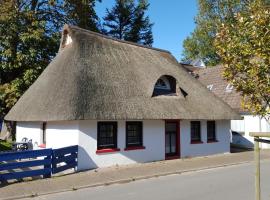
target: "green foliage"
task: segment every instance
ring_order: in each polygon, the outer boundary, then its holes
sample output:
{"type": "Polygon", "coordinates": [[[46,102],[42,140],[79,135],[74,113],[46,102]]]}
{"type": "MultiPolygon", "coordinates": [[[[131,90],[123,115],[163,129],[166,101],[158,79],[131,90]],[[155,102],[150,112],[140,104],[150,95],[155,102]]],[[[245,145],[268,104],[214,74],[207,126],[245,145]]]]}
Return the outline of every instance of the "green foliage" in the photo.
{"type": "MultiPolygon", "coordinates": [[[[65,10],[67,16],[66,17],[69,23],[76,25],[82,28],[97,32],[99,32],[99,19],[94,9],[96,1],[97,0],[80,0],[82,1],[74,0],[65,0],[64,10],[65,10]]],[[[101,0],[97,1],[101,2],[101,0]]]]}
{"type": "MultiPolygon", "coordinates": [[[[13,0],[2,0],[0,3],[0,94],[0,120],[5,115],[21,96],[36,79],[50,62],[57,52],[59,47],[60,31],[65,23],[73,24],[86,29],[99,32],[101,31],[100,21],[94,9],[96,1],[101,2],[101,0],[84,0],[80,1],[76,0],[21,0],[17,1],[13,0]]],[[[136,4],[131,0],[118,0],[112,11],[107,11],[107,27],[111,27],[107,34],[115,36],[123,33],[122,39],[149,45],[153,43],[152,31],[151,30],[152,25],[149,21],[149,17],[145,17],[145,13],[149,5],[145,0],[141,0],[136,4]],[[121,27],[119,32],[118,29],[119,23],[121,27]]]]}
{"type": "Polygon", "coordinates": [[[214,65],[219,64],[221,60],[219,56],[216,52],[216,47],[215,49],[214,42],[215,36],[219,29],[222,23],[234,23],[234,14],[239,11],[245,9],[246,5],[249,0],[198,0],[199,12],[195,19],[196,27],[194,31],[184,40],[183,45],[184,50],[183,55],[183,60],[186,60],[200,58],[208,65],[214,65]]]}
{"type": "Polygon", "coordinates": [[[224,74],[225,78],[233,84],[237,91],[241,92],[243,96],[243,106],[253,113],[263,116],[269,116],[270,112],[270,35],[270,10],[263,0],[255,0],[249,4],[248,9],[237,13],[234,17],[235,23],[223,23],[215,41],[215,46],[225,65],[225,70],[224,74]]]}
{"type": "Polygon", "coordinates": [[[104,30],[104,33],[113,37],[137,43],[151,46],[153,42],[152,29],[153,24],[150,21],[149,17],[144,15],[150,4],[145,0],[139,0],[137,4],[134,0],[116,0],[116,4],[111,10],[107,9],[106,11],[107,13],[104,19],[104,25],[107,30],[104,30]]]}
{"type": "Polygon", "coordinates": [[[1,141],[0,142],[0,151],[8,151],[12,149],[12,143],[11,142],[1,141]]]}
{"type": "Polygon", "coordinates": [[[22,0],[18,1],[8,0],[2,0],[0,8],[0,63],[0,120],[18,100],[18,99],[37,78],[50,62],[57,52],[59,47],[60,34],[60,30],[66,22],[94,31],[98,31],[98,18],[94,10],[96,0],[82,0],[84,1],[68,0],[61,1],[53,0],[22,0]]]}
{"type": "Polygon", "coordinates": [[[61,15],[60,5],[51,0],[43,1],[33,0],[15,1],[5,0],[1,2],[0,13],[0,59],[1,63],[0,68],[0,116],[6,114],[9,109],[15,104],[17,100],[23,93],[34,81],[48,64],[57,51],[58,47],[59,34],[55,31],[62,26],[61,19],[56,24],[57,17],[61,15]]]}

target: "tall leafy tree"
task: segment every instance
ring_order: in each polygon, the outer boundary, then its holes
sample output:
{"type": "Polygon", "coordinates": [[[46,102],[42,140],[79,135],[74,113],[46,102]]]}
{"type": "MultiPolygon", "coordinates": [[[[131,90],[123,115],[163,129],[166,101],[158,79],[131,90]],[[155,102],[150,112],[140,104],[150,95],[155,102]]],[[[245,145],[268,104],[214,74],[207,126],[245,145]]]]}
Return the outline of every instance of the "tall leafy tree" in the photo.
{"type": "Polygon", "coordinates": [[[3,117],[16,102],[18,98],[22,95],[27,88],[31,85],[54,56],[58,49],[59,28],[63,26],[61,5],[55,1],[51,0],[22,0],[18,1],[12,0],[2,0],[0,8],[0,63],[0,117],[3,117]]]}
{"type": "Polygon", "coordinates": [[[255,0],[250,3],[247,10],[245,11],[238,12],[234,17],[236,23],[223,23],[215,41],[215,47],[218,51],[217,52],[225,65],[224,77],[233,84],[237,91],[241,92],[243,96],[243,106],[254,114],[270,117],[270,39],[270,12],[269,1],[267,5],[267,0],[255,0]]]}
{"type": "Polygon", "coordinates": [[[125,40],[137,43],[151,46],[153,42],[152,28],[153,24],[150,21],[149,17],[145,16],[148,8],[150,4],[145,0],[140,0],[137,2],[133,0],[116,0],[115,5],[111,10],[107,9],[106,11],[106,15],[104,18],[104,25],[106,34],[116,38],[125,40]]]}
{"type": "Polygon", "coordinates": [[[195,59],[199,57],[208,65],[215,65],[221,62],[220,56],[216,53],[216,49],[214,45],[214,42],[216,34],[220,28],[222,23],[234,23],[234,17],[235,13],[245,9],[248,4],[251,0],[198,0],[198,4],[199,10],[198,14],[195,19],[196,26],[194,31],[184,40],[183,45],[184,49],[183,56],[183,60],[195,59]]]}
{"type": "Polygon", "coordinates": [[[133,15],[134,15],[134,17],[132,23],[131,28],[125,39],[129,41],[131,41],[145,45],[151,46],[153,42],[152,28],[153,24],[153,23],[150,22],[149,16],[145,16],[147,11],[149,7],[149,3],[145,0],[140,0],[138,3],[137,7],[135,7],[133,15]]]}
{"type": "Polygon", "coordinates": [[[0,3],[0,76],[0,119],[6,114],[24,92],[37,78],[55,55],[59,47],[60,31],[65,23],[73,24],[94,31],[99,31],[98,18],[94,10],[95,2],[100,0],[84,0],[80,1],[74,0],[2,0],[0,3]]]}
{"type": "Polygon", "coordinates": [[[69,23],[76,25],[82,28],[94,31],[99,32],[100,27],[99,26],[99,19],[94,9],[95,5],[97,1],[101,2],[101,0],[65,0],[64,10],[65,10],[66,17],[69,23]]]}

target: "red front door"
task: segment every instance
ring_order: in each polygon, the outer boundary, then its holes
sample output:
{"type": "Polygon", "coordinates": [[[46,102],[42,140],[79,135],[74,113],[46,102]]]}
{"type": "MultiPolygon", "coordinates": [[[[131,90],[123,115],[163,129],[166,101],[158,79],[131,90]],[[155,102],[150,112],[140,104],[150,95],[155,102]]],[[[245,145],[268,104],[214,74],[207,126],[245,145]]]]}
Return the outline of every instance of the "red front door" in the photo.
{"type": "Polygon", "coordinates": [[[180,132],[179,123],[181,123],[177,120],[178,121],[166,121],[165,124],[165,157],[166,159],[170,159],[179,158],[180,156],[180,132]]]}

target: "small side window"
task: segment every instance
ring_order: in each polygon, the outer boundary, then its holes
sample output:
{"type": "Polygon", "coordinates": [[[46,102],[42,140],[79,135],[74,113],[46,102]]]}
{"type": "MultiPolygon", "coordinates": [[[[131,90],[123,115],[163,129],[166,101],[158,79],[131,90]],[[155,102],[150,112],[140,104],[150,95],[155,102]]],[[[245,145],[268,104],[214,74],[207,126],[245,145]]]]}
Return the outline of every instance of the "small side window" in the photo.
{"type": "Polygon", "coordinates": [[[201,126],[200,121],[191,121],[191,143],[201,143],[201,126]]]}
{"type": "Polygon", "coordinates": [[[215,121],[207,121],[207,140],[208,142],[215,141],[216,141],[216,126],[215,121]]]}
{"type": "Polygon", "coordinates": [[[143,133],[142,122],[137,122],[134,121],[130,122],[126,122],[126,147],[139,147],[143,146],[143,133]]]}
{"type": "Polygon", "coordinates": [[[209,84],[211,85],[207,85],[207,89],[211,91],[213,88],[213,84],[209,84]]]}
{"type": "Polygon", "coordinates": [[[43,122],[42,125],[42,144],[46,145],[46,124],[47,126],[46,122],[43,122]]]}
{"type": "Polygon", "coordinates": [[[232,84],[228,84],[226,87],[225,91],[229,93],[233,91],[233,87],[234,88],[232,84]]]}
{"type": "Polygon", "coordinates": [[[117,122],[98,122],[98,126],[97,141],[97,148],[98,150],[105,149],[110,149],[117,148],[117,122]]]}

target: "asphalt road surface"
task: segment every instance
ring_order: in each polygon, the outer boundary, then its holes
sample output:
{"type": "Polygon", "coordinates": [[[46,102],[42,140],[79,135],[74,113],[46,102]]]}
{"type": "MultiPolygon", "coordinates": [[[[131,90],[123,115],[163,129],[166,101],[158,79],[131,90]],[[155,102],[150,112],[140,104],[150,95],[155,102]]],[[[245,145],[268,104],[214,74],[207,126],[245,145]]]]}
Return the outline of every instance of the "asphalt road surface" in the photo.
{"type": "MultiPolygon", "coordinates": [[[[51,200],[82,200],[86,199],[93,200],[155,200],[254,200],[254,166],[252,162],[248,164],[244,164],[195,172],[180,174],[182,175],[173,175],[156,178],[147,179],[124,184],[118,184],[93,188],[81,189],[76,191],[53,194],[29,199],[32,200],[36,199],[51,200]]],[[[261,174],[262,200],[270,199],[270,161],[262,161],[261,174]]]]}

